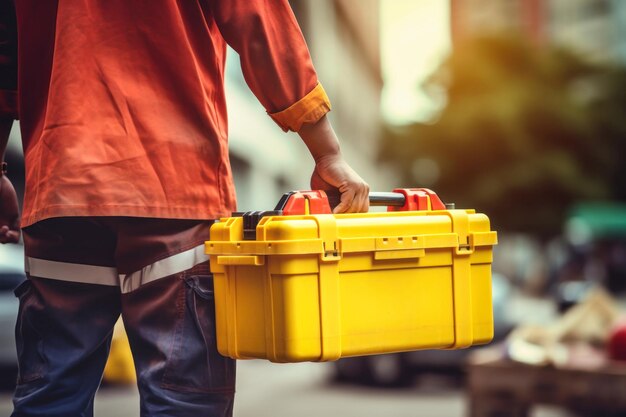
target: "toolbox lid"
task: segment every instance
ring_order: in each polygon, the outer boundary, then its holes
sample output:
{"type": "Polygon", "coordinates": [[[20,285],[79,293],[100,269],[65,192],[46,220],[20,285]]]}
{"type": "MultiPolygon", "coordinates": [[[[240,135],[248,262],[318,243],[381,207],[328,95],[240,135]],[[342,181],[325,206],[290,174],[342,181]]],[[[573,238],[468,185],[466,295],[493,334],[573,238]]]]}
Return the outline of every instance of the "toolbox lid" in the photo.
{"type": "Polygon", "coordinates": [[[439,212],[401,212],[323,215],[285,216],[266,216],[261,219],[256,228],[256,240],[243,240],[243,218],[227,218],[213,225],[211,231],[211,240],[206,243],[206,253],[210,255],[283,255],[314,254],[339,256],[344,253],[362,252],[411,251],[439,248],[452,248],[459,252],[472,253],[475,247],[493,245],[497,243],[496,232],[490,231],[487,217],[481,214],[476,214],[471,210],[446,210],[439,212]],[[426,232],[420,232],[420,223],[427,224],[426,232]],[[469,225],[459,226],[463,221],[469,225]],[[476,230],[468,224],[477,225],[476,230]],[[419,221],[427,217],[428,221],[419,221]],[[437,231],[432,233],[427,230],[437,231]]]}
{"type": "Polygon", "coordinates": [[[377,258],[384,259],[386,255],[398,257],[422,257],[424,249],[453,248],[457,254],[471,254],[476,246],[490,246],[497,243],[496,233],[490,230],[488,217],[471,210],[459,210],[449,209],[432,190],[421,188],[394,189],[392,193],[370,193],[370,204],[388,206],[388,213],[331,214],[331,206],[338,201],[338,195],[321,191],[301,191],[285,193],[273,211],[258,211],[238,213],[234,217],[222,219],[211,228],[211,241],[206,243],[206,253],[210,255],[243,255],[248,256],[277,255],[320,254],[323,260],[337,260],[343,253],[364,252],[377,252],[377,258]]]}

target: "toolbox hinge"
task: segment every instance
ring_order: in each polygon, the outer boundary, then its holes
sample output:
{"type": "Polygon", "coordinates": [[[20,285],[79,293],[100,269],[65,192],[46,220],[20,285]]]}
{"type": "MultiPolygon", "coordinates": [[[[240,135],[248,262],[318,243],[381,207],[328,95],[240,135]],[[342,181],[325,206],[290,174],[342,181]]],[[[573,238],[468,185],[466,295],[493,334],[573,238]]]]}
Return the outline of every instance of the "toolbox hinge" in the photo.
{"type": "Polygon", "coordinates": [[[332,242],[323,242],[323,252],[322,259],[326,261],[337,260],[341,259],[341,256],[339,252],[338,246],[338,242],[336,240],[332,242]]]}
{"type": "Polygon", "coordinates": [[[463,237],[459,236],[459,243],[456,252],[458,254],[471,254],[473,251],[472,245],[470,241],[471,237],[470,235],[467,235],[462,238],[463,237]]]}
{"type": "Polygon", "coordinates": [[[321,255],[321,261],[337,261],[341,259],[341,248],[337,233],[337,226],[335,217],[331,214],[326,215],[316,215],[309,217],[317,223],[319,236],[322,242],[322,247],[323,251],[321,255]]]}
{"type": "Polygon", "coordinates": [[[446,212],[451,219],[452,223],[452,232],[457,235],[458,243],[456,250],[455,249],[456,255],[471,255],[474,251],[474,240],[472,235],[469,230],[469,215],[467,211],[463,210],[448,210],[446,212]]]}

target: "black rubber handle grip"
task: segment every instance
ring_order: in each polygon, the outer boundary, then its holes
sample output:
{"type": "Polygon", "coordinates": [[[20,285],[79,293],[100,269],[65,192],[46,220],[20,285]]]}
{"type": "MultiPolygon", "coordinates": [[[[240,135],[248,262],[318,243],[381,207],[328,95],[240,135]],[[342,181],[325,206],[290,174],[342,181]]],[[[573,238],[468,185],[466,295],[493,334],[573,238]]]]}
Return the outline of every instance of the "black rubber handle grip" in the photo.
{"type": "MultiPolygon", "coordinates": [[[[406,201],[404,195],[400,193],[388,192],[369,192],[369,198],[370,206],[395,206],[400,207],[404,206],[406,201]]],[[[336,190],[325,190],[328,198],[329,203],[332,208],[336,207],[340,201],[340,193],[336,190]]]]}
{"type": "Polygon", "coordinates": [[[370,206],[396,206],[401,207],[405,205],[406,199],[404,195],[400,193],[388,192],[370,192],[369,195],[370,206]]]}

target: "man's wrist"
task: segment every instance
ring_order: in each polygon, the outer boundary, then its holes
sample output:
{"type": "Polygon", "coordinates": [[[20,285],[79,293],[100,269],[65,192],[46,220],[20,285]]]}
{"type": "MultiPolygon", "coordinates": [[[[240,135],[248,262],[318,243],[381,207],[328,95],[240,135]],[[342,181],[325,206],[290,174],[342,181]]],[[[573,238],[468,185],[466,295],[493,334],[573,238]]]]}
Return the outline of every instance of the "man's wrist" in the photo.
{"type": "Polygon", "coordinates": [[[312,156],[316,162],[323,158],[334,155],[340,155],[340,145],[335,133],[327,117],[323,116],[319,121],[313,124],[304,124],[298,133],[304,142],[312,156]]]}

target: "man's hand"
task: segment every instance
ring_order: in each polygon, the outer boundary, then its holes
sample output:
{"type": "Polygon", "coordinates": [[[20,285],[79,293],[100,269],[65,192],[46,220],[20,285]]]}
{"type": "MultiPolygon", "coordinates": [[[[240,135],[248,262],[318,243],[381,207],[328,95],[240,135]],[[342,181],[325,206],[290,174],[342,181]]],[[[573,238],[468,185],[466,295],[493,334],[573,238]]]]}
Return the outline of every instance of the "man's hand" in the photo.
{"type": "Polygon", "coordinates": [[[316,164],[311,180],[311,189],[316,190],[333,190],[337,189],[340,193],[340,202],[334,209],[334,213],[353,212],[366,212],[369,207],[369,186],[347,163],[343,158],[340,149],[338,140],[327,117],[323,116],[316,124],[304,124],[298,133],[305,143],[314,159],[316,164]]]}
{"type": "Polygon", "coordinates": [[[337,189],[340,193],[340,203],[332,210],[335,213],[367,212],[369,207],[369,186],[343,159],[340,155],[329,155],[331,156],[320,157],[316,162],[315,168],[311,178],[311,188],[314,190],[324,190],[337,189]]]}
{"type": "Polygon", "coordinates": [[[20,236],[19,219],[18,204],[16,192],[10,180],[5,176],[0,176],[0,243],[18,243],[20,236]]]}
{"type": "MultiPolygon", "coordinates": [[[[0,172],[0,243],[18,243],[20,236],[18,204],[16,192],[12,184],[8,178],[0,172]]],[[[2,161],[8,141],[13,122],[13,118],[0,118],[0,162],[2,161]]]]}

